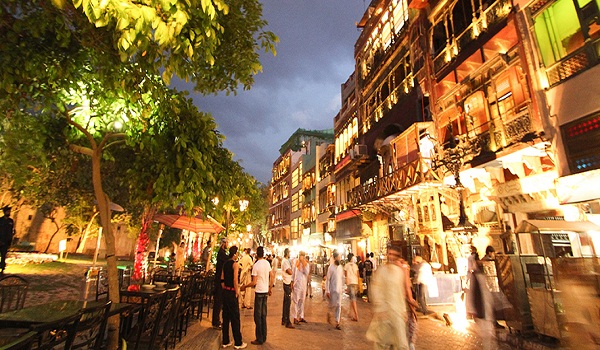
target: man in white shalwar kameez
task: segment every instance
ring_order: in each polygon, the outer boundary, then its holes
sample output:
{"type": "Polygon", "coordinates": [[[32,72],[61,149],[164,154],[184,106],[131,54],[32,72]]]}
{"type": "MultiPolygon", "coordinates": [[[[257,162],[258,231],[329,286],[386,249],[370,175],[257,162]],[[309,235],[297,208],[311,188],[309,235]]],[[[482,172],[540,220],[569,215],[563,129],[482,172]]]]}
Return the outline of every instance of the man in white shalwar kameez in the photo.
{"type": "Polygon", "coordinates": [[[298,259],[294,260],[292,278],[293,285],[292,298],[294,305],[292,312],[294,319],[294,324],[298,324],[301,322],[307,323],[304,317],[304,303],[306,298],[308,278],[309,276],[309,266],[305,256],[305,252],[300,251],[298,259]]]}
{"type": "Polygon", "coordinates": [[[338,251],[333,251],[333,264],[330,265],[328,269],[326,281],[326,294],[329,299],[329,309],[328,317],[331,312],[334,316],[336,324],[336,329],[341,330],[340,324],[342,295],[344,290],[344,285],[343,280],[344,270],[340,263],[341,257],[338,251]]]}
{"type": "Polygon", "coordinates": [[[388,263],[379,267],[373,276],[369,293],[369,301],[373,303],[373,317],[366,334],[367,338],[374,342],[374,349],[379,350],[385,349],[400,350],[405,350],[409,349],[407,336],[406,277],[406,273],[398,263],[400,257],[401,247],[391,245],[388,249],[387,253],[388,263]]]}
{"type": "MultiPolygon", "coordinates": [[[[253,260],[250,254],[250,248],[246,248],[243,256],[240,260],[241,271],[240,282],[239,280],[240,285],[245,285],[249,284],[252,280],[251,274],[253,265],[253,260]]],[[[242,308],[252,309],[252,289],[250,288],[240,292],[240,297],[242,308]]]]}

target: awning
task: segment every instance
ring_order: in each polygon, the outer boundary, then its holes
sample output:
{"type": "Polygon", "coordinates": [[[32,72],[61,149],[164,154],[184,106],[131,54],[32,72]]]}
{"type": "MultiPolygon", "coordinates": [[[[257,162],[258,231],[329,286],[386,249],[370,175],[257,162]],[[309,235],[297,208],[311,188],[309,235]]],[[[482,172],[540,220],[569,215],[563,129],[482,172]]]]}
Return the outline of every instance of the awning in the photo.
{"type": "Polygon", "coordinates": [[[548,233],[565,231],[574,232],[600,231],[600,226],[588,221],[574,221],[552,220],[523,220],[518,226],[515,233],[548,233]]]}
{"type": "Polygon", "coordinates": [[[336,215],[336,220],[337,222],[341,221],[355,217],[358,217],[361,213],[361,211],[356,209],[351,209],[353,210],[349,210],[336,215]]]}
{"type": "Polygon", "coordinates": [[[576,203],[597,200],[600,196],[600,188],[596,185],[600,180],[600,170],[592,170],[585,172],[566,176],[556,179],[556,189],[557,195],[561,204],[576,203]]]}

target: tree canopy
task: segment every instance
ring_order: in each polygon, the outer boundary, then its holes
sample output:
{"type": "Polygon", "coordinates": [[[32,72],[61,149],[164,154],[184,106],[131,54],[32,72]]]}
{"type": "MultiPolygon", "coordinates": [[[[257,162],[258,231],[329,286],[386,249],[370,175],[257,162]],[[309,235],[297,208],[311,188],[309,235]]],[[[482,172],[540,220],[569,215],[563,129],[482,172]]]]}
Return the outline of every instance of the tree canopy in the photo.
{"type": "Polygon", "coordinates": [[[261,70],[259,51],[275,53],[274,46],[277,40],[274,34],[264,29],[267,23],[262,19],[262,7],[258,0],[3,0],[0,5],[0,107],[5,116],[2,126],[3,134],[19,131],[23,115],[28,115],[31,128],[49,128],[45,131],[53,134],[52,145],[43,145],[44,138],[27,140],[36,153],[23,159],[39,169],[54,161],[43,153],[53,147],[47,154],[62,154],[68,151],[91,157],[91,180],[106,240],[111,300],[118,301],[113,235],[110,228],[110,190],[103,173],[103,164],[119,159],[117,153],[125,149],[132,151],[133,161],[117,165],[128,172],[130,189],[151,203],[165,205],[183,201],[187,208],[207,204],[219,178],[216,166],[221,146],[221,138],[211,117],[198,111],[184,94],[167,87],[173,75],[194,83],[194,89],[202,93],[235,93],[240,86],[247,90],[252,84],[254,75],[261,70]]]}

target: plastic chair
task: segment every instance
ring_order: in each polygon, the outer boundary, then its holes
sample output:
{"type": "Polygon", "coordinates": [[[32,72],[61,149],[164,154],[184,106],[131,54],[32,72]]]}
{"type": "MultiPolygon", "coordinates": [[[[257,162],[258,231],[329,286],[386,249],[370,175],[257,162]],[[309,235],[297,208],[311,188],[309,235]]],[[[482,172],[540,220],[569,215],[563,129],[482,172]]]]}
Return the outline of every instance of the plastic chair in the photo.
{"type": "Polygon", "coordinates": [[[81,313],[80,319],[76,324],[73,337],[68,347],[69,350],[84,349],[100,349],[103,343],[111,302],[109,301],[102,305],[84,309],[81,313]]]}
{"type": "Polygon", "coordinates": [[[14,275],[6,276],[0,279],[0,312],[4,312],[22,309],[24,305],[29,285],[29,283],[24,278],[14,275]]]}

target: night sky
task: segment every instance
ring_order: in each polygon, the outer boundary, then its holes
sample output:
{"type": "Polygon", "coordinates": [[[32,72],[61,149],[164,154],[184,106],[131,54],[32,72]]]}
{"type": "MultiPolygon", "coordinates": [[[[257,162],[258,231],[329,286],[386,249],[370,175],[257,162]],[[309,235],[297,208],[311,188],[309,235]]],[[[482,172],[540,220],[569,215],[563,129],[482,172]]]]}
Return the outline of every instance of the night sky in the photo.
{"type": "Polygon", "coordinates": [[[262,54],[263,72],[255,77],[255,84],[250,91],[239,90],[236,96],[221,95],[205,97],[192,92],[191,96],[201,111],[210,112],[217,122],[219,131],[226,136],[225,147],[231,150],[244,168],[259,181],[266,183],[270,180],[273,163],[279,155],[279,148],[297,128],[312,129],[333,129],[333,119],[341,107],[340,88],[354,70],[354,45],[360,33],[356,26],[370,1],[360,0],[263,0],[263,18],[269,22],[267,29],[278,35],[277,55],[262,54]]]}

